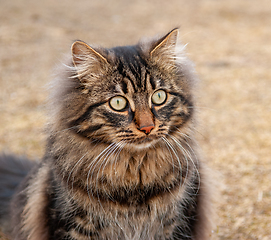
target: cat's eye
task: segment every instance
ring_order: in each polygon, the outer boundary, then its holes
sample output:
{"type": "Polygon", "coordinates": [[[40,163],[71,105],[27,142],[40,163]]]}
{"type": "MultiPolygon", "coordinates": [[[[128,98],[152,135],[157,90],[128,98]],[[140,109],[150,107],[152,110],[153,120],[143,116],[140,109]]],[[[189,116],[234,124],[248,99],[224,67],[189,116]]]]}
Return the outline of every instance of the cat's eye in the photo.
{"type": "Polygon", "coordinates": [[[127,100],[124,97],[120,96],[116,96],[112,98],[111,98],[109,102],[110,105],[112,109],[117,110],[115,111],[120,111],[126,108],[127,104],[127,100]]]}
{"type": "Polygon", "coordinates": [[[165,91],[163,90],[159,90],[155,92],[154,92],[151,98],[152,102],[157,105],[161,105],[162,104],[166,101],[167,95],[165,91]]]}

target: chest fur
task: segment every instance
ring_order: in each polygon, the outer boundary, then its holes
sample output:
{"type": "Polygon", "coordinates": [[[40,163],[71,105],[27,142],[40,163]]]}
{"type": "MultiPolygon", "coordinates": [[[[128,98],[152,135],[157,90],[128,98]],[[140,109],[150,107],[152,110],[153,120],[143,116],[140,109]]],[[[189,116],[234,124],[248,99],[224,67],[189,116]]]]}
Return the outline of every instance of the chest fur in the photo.
{"type": "MultiPolygon", "coordinates": [[[[94,201],[92,205],[87,207],[89,208],[82,209],[82,205],[77,205],[73,202],[68,212],[60,212],[54,216],[64,222],[53,231],[58,232],[62,231],[73,239],[109,239],[136,240],[140,239],[144,240],[159,239],[166,239],[166,237],[172,236],[172,233],[177,223],[178,207],[176,203],[166,204],[161,203],[161,205],[157,202],[146,205],[138,206],[132,206],[128,207],[115,203],[103,203],[94,201]]],[[[67,205],[71,204],[71,200],[67,205]]]]}

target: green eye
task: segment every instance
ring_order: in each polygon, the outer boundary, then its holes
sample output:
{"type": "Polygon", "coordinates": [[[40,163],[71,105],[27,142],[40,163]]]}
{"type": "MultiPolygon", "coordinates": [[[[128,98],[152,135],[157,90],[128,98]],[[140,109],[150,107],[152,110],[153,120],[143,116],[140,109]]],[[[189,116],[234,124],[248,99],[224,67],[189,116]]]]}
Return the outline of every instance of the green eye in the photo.
{"type": "Polygon", "coordinates": [[[163,104],[166,100],[167,96],[166,92],[163,90],[159,90],[155,92],[154,92],[151,99],[152,99],[152,102],[157,105],[159,105],[163,104]]]}
{"type": "Polygon", "coordinates": [[[110,105],[112,109],[117,110],[115,111],[120,111],[126,108],[127,102],[127,101],[124,97],[120,96],[116,96],[116,97],[111,98],[109,102],[110,105]]]}

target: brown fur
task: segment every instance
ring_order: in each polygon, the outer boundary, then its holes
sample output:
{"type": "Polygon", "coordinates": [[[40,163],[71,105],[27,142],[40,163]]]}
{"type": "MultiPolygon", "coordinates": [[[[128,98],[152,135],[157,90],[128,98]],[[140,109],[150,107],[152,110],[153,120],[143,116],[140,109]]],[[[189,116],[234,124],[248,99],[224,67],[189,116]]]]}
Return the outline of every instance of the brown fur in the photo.
{"type": "Polygon", "coordinates": [[[46,154],[38,170],[30,174],[13,201],[17,215],[12,218],[17,227],[13,233],[14,238],[19,240],[71,239],[182,239],[205,240],[210,238],[212,223],[212,204],[207,172],[198,155],[194,138],[195,121],[193,87],[196,79],[191,63],[187,60],[177,42],[178,30],[175,29],[162,38],[146,41],[131,47],[119,47],[111,49],[93,48],[81,41],[76,41],[72,47],[72,57],[68,68],[53,85],[51,120],[46,154]],[[120,110],[113,109],[110,100],[119,95],[126,102],[126,106],[120,110]],[[151,97],[158,90],[164,91],[167,98],[157,105],[151,97]],[[22,204],[16,204],[23,198],[22,204]]]}

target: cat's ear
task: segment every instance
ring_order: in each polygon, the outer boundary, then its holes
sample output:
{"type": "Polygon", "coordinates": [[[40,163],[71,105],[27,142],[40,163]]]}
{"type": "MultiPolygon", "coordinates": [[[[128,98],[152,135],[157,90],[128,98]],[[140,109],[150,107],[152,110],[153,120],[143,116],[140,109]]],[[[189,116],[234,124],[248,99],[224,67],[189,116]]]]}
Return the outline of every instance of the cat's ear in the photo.
{"type": "Polygon", "coordinates": [[[175,60],[176,54],[176,48],[178,37],[179,32],[177,28],[175,28],[167,34],[153,43],[151,46],[150,53],[151,59],[156,62],[164,65],[169,64],[169,66],[172,66],[172,64],[175,60]]]}
{"type": "Polygon", "coordinates": [[[78,72],[78,76],[83,75],[83,72],[90,71],[90,68],[92,73],[99,72],[104,68],[104,66],[108,64],[107,59],[100,53],[96,50],[94,49],[84,42],[78,40],[73,43],[71,48],[72,56],[72,61],[78,72]]]}

